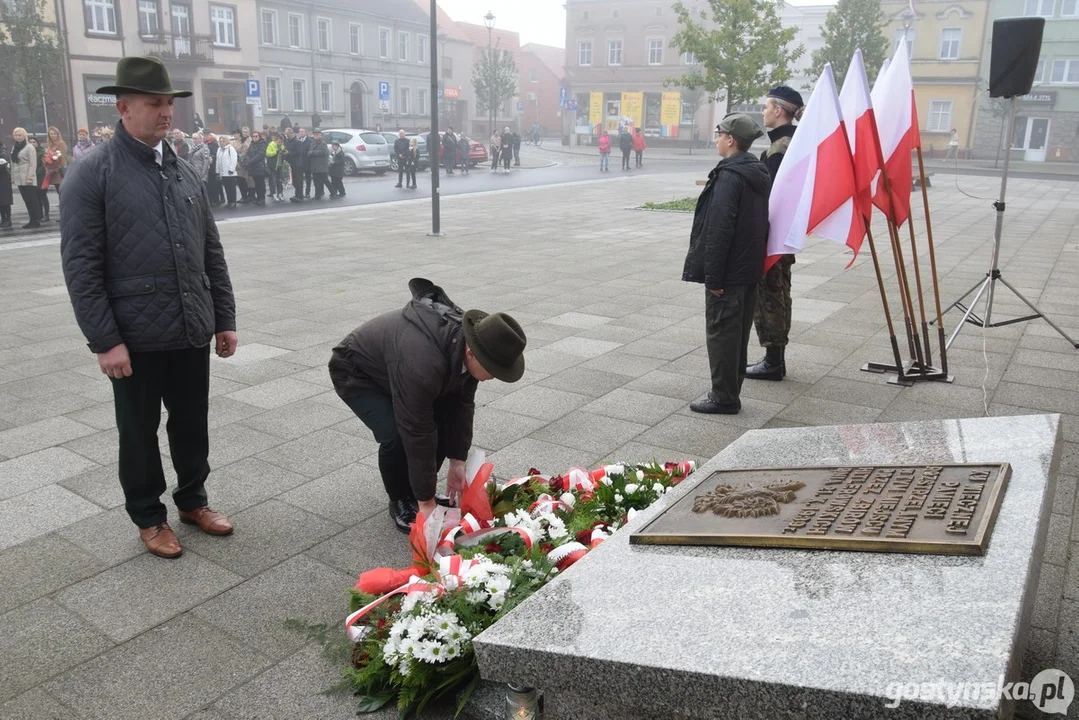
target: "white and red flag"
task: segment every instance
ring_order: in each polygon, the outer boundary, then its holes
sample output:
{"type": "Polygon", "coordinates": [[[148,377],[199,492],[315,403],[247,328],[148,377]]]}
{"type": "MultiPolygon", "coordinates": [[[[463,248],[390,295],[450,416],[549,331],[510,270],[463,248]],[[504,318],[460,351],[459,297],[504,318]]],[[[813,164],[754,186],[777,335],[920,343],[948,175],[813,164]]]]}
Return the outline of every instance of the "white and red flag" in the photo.
{"type": "Polygon", "coordinates": [[[874,111],[861,49],[855,51],[848,69],[839,98],[843,119],[847,133],[854,164],[856,206],[867,221],[872,215],[873,183],[880,169],[880,153],[875,128],[874,111]]]}
{"type": "Polygon", "coordinates": [[[802,117],[787,149],[772,187],[769,209],[770,226],[765,267],[766,272],[783,254],[796,254],[802,250],[807,236],[813,234],[849,245],[856,253],[866,232],[862,213],[855,211],[855,171],[841,115],[839,100],[831,65],[826,65],[806,106],[802,117]]]}
{"type": "Polygon", "coordinates": [[[910,197],[913,181],[912,151],[920,142],[907,43],[900,42],[893,60],[874,85],[871,96],[879,137],[884,167],[892,190],[890,203],[882,179],[877,182],[873,198],[873,203],[898,225],[902,225],[910,216],[910,197]]]}

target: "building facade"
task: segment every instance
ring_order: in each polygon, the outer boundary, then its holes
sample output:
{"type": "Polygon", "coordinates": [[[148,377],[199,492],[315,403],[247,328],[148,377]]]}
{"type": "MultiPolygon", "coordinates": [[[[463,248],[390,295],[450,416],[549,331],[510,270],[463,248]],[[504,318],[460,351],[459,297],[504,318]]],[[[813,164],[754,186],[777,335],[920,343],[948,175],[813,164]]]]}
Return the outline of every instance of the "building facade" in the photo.
{"type": "Polygon", "coordinates": [[[258,47],[262,84],[262,106],[266,124],[277,125],[287,115],[292,125],[330,127],[369,128],[417,130],[428,125],[431,104],[430,73],[432,46],[428,15],[413,2],[385,2],[381,0],[258,0],[258,47]]]}
{"type": "MultiPolygon", "coordinates": [[[[10,30],[2,34],[8,38],[7,44],[0,43],[0,98],[0,134],[4,139],[5,144],[10,144],[10,133],[16,127],[24,127],[29,133],[44,136],[49,126],[56,126],[69,141],[74,135],[74,119],[71,115],[66,66],[46,79],[42,101],[32,111],[21,92],[15,76],[16,71],[10,30]]],[[[39,25],[44,34],[55,37],[59,28],[55,0],[46,0],[34,14],[33,21],[39,25]]],[[[0,30],[8,30],[5,22],[14,9],[9,3],[0,2],[0,30]]]]}
{"type": "MultiPolygon", "coordinates": [[[[983,159],[1000,157],[1003,150],[1010,149],[1013,159],[1034,162],[1079,162],[1079,8],[1073,0],[993,0],[990,5],[991,19],[1027,16],[1041,16],[1046,18],[1042,45],[1031,93],[1018,99],[1015,128],[1011,138],[1006,137],[1009,101],[982,97],[978,110],[978,131],[975,142],[975,156],[983,159]]],[[[987,36],[983,58],[983,87],[988,87],[989,60],[993,38],[987,36]]]]}
{"type": "Polygon", "coordinates": [[[247,100],[247,79],[258,76],[258,42],[255,0],[230,0],[226,3],[213,0],[58,0],[61,23],[65,25],[74,113],[80,127],[115,123],[118,119],[114,96],[97,93],[97,88],[114,82],[116,61],[122,57],[142,55],[160,57],[168,67],[173,86],[194,92],[192,97],[175,101],[175,126],[189,132],[194,131],[194,114],[199,112],[207,128],[219,133],[247,125],[260,124],[247,100]]]}
{"type": "Polygon", "coordinates": [[[923,149],[930,158],[934,155],[943,156],[947,149],[953,128],[957,132],[961,157],[970,156],[977,130],[978,118],[975,105],[981,89],[987,55],[983,53],[986,41],[989,6],[987,0],[925,0],[912,7],[906,0],[885,0],[881,5],[889,21],[886,31],[890,36],[893,53],[900,42],[906,42],[911,56],[912,72],[923,149]]]}
{"type": "Polygon", "coordinates": [[[547,131],[561,134],[562,112],[561,102],[563,87],[565,51],[561,48],[529,43],[521,47],[518,79],[520,91],[519,107],[520,125],[524,131],[536,124],[547,131]]]}
{"type": "MultiPolygon", "coordinates": [[[[709,139],[717,117],[726,113],[726,103],[714,103],[705,93],[685,92],[671,85],[669,79],[687,72],[696,62],[692,56],[680,53],[670,45],[679,28],[678,19],[669,2],[658,0],[567,0],[566,79],[576,106],[571,115],[572,133],[592,137],[601,129],[612,131],[624,126],[641,127],[647,136],[675,141],[709,139]]],[[[796,63],[790,84],[797,87],[808,82],[806,75],[811,50],[820,45],[820,29],[829,6],[784,6],[781,11],[783,25],[798,27],[798,37],[791,46],[804,45],[807,50],[796,63]]],[[[759,111],[759,105],[738,108],[750,112],[759,111]]]]}
{"type": "MultiPolygon", "coordinates": [[[[457,132],[470,132],[475,102],[475,93],[471,81],[471,72],[474,53],[474,48],[469,38],[442,8],[437,7],[438,32],[436,48],[437,52],[440,96],[438,105],[440,129],[451,127],[457,132]]],[[[415,0],[425,11],[429,10],[428,0],[415,0]]]]}

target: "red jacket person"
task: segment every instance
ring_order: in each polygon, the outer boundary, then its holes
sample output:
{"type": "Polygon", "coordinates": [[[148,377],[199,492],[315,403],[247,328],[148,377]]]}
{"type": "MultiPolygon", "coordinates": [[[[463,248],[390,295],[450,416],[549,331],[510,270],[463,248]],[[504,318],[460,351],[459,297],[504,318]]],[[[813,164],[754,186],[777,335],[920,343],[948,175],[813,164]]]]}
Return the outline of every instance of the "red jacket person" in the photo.
{"type": "Polygon", "coordinates": [[[524,373],[525,333],[513,318],[500,312],[489,315],[481,310],[463,311],[448,298],[443,289],[419,277],[408,284],[413,298],[403,309],[383,314],[358,327],[333,350],[328,370],[336,392],[372,432],[379,445],[379,469],[389,501],[389,513],[400,531],[407,533],[419,510],[429,517],[436,505],[437,472],[446,458],[450,459],[448,482],[449,498],[440,502],[454,502],[463,488],[465,463],[472,441],[475,393],[479,382],[496,378],[509,384],[518,381],[524,373]]]}

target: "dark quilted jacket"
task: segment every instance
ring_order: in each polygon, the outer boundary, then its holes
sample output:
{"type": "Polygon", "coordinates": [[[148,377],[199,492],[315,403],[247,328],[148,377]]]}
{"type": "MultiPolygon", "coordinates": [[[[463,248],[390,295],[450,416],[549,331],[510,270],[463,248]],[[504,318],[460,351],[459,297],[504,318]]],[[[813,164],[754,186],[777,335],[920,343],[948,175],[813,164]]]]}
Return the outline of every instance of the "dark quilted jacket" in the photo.
{"type": "Polygon", "coordinates": [[[64,184],[64,198],[61,208],[61,250],[65,279],[78,323],[93,353],[103,353],[123,342],[130,351],[159,351],[206,346],[216,332],[236,330],[234,297],[221,242],[201,180],[188,162],[177,158],[169,143],[164,144],[163,169],[155,163],[153,149],[133,138],[120,123],[112,140],[70,166],[64,184]]]}

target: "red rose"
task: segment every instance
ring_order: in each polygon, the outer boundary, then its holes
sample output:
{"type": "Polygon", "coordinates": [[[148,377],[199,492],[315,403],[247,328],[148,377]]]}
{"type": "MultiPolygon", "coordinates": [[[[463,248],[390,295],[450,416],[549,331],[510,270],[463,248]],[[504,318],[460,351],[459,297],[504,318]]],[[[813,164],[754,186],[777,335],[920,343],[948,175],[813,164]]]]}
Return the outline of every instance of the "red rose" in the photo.
{"type": "Polygon", "coordinates": [[[550,551],[554,549],[554,545],[550,543],[543,543],[540,547],[541,551],[545,553],[549,553],[550,551]]]}
{"type": "Polygon", "coordinates": [[[484,552],[489,553],[500,553],[501,549],[500,545],[496,543],[490,543],[484,547],[484,552]]]}

